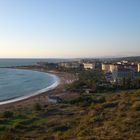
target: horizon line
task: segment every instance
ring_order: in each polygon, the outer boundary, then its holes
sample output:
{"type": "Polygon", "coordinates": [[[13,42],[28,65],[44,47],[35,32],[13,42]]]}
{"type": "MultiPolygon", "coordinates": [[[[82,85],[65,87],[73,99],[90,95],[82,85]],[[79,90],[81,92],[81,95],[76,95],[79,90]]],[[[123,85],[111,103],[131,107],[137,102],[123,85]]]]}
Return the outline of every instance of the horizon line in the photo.
{"type": "Polygon", "coordinates": [[[113,58],[120,58],[135,57],[140,57],[140,55],[136,55],[128,56],[123,55],[119,56],[106,56],[92,57],[4,57],[0,58],[1,59],[97,59],[110,58],[110,59],[113,58]]]}

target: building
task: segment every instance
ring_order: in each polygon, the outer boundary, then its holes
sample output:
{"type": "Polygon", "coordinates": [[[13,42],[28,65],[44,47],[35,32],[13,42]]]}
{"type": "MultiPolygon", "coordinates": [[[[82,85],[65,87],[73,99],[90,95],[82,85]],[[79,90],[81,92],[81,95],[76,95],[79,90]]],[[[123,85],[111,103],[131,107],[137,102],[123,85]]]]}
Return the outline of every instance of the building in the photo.
{"type": "Polygon", "coordinates": [[[118,65],[112,64],[110,64],[110,72],[112,73],[114,71],[118,71],[118,65]]]}
{"type": "Polygon", "coordinates": [[[119,66],[116,64],[102,64],[102,71],[107,72],[111,72],[112,74],[113,71],[117,71],[119,66]]]}
{"type": "Polygon", "coordinates": [[[102,71],[106,72],[110,72],[110,64],[102,64],[101,68],[102,70],[102,71]]]}
{"type": "Polygon", "coordinates": [[[126,69],[133,70],[131,71],[137,72],[137,66],[136,65],[132,65],[128,64],[129,65],[124,65],[124,68],[126,69]]]}
{"type": "Polygon", "coordinates": [[[87,69],[85,70],[90,69],[94,70],[95,68],[95,63],[83,63],[84,69],[87,69]]]}
{"type": "Polygon", "coordinates": [[[138,70],[136,71],[140,72],[140,62],[138,65],[138,70]]]}
{"type": "Polygon", "coordinates": [[[81,65],[77,62],[61,62],[63,63],[59,63],[59,67],[67,68],[71,68],[75,69],[80,68],[81,65]]]}
{"type": "Polygon", "coordinates": [[[132,79],[136,76],[135,75],[134,71],[126,69],[122,69],[124,70],[113,71],[112,74],[112,81],[115,82],[121,82],[124,78],[127,79],[132,79]]]}
{"type": "Polygon", "coordinates": [[[140,72],[136,72],[135,75],[135,79],[140,79],[140,72]]]}

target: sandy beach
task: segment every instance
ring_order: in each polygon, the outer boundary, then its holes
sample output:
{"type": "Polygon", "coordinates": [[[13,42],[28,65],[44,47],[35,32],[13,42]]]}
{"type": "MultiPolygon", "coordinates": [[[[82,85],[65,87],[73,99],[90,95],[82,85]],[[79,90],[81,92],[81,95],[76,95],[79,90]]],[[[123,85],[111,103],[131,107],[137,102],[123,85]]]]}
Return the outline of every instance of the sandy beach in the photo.
{"type": "Polygon", "coordinates": [[[74,75],[69,73],[53,71],[48,71],[44,69],[40,68],[42,69],[38,69],[24,68],[20,68],[22,69],[26,69],[31,70],[44,72],[49,73],[55,75],[59,78],[59,85],[54,89],[41,93],[38,95],[33,96],[28,98],[29,99],[24,99],[20,101],[17,101],[15,102],[2,105],[0,105],[0,111],[9,110],[15,108],[17,109],[18,108],[26,107],[31,106],[36,103],[39,103],[45,105],[51,103],[50,101],[49,103],[49,96],[53,97],[57,97],[64,96],[66,93],[67,95],[66,90],[66,86],[71,83],[76,79],[74,75]]]}

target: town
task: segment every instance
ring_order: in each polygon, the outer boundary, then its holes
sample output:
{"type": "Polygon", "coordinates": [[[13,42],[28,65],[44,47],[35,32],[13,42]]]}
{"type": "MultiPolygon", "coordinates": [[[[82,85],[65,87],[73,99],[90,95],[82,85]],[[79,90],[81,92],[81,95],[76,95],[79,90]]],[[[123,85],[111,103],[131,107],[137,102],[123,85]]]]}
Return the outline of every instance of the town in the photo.
{"type": "Polygon", "coordinates": [[[128,89],[139,88],[140,86],[140,62],[138,61],[127,60],[123,59],[119,61],[116,61],[119,59],[113,59],[115,60],[109,59],[108,60],[102,59],[104,60],[98,59],[80,59],[76,60],[70,60],[65,62],[53,63],[41,62],[37,65],[47,69],[56,69],[60,71],[71,72],[72,72],[78,75],[78,74],[82,73],[82,76],[84,76],[82,72],[90,73],[92,79],[92,75],[96,75],[98,73],[103,76],[103,78],[97,77],[100,79],[98,83],[96,81],[97,86],[103,87],[114,88],[121,88],[128,89]]]}

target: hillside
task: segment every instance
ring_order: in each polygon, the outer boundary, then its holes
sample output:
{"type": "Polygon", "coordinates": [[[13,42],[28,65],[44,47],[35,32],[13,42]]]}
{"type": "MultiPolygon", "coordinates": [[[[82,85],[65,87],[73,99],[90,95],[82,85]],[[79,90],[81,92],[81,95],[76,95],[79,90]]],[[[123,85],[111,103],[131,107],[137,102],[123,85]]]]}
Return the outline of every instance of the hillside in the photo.
{"type": "Polygon", "coordinates": [[[0,114],[0,140],[13,140],[17,139],[24,140],[28,139],[43,140],[78,140],[76,139],[83,140],[113,140],[138,140],[140,137],[140,90],[136,90],[134,91],[117,93],[97,94],[88,95],[80,94],[81,95],[76,94],[72,94],[67,97],[63,98],[63,103],[57,104],[47,104],[49,105],[34,104],[33,106],[17,109],[6,111],[0,114]]]}

